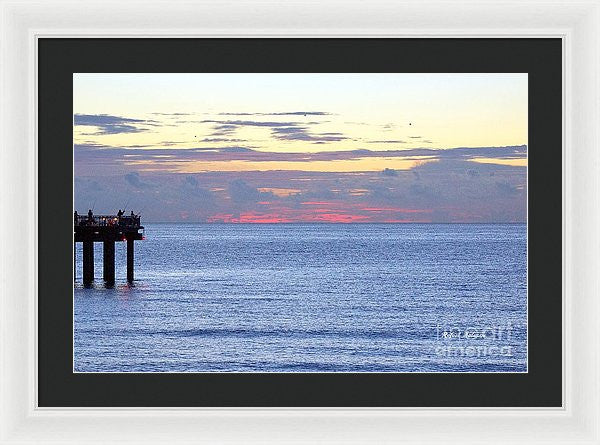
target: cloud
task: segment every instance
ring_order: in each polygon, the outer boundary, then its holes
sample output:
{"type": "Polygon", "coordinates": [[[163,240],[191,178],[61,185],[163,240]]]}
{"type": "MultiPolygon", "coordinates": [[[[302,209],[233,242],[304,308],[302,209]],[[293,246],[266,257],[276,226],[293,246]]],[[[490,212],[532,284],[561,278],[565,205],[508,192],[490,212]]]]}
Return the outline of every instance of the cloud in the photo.
{"type": "Polygon", "coordinates": [[[373,141],[368,141],[368,143],[372,143],[389,144],[401,144],[406,143],[406,141],[398,140],[371,140],[373,141]]]}
{"type": "Polygon", "coordinates": [[[246,142],[242,139],[228,138],[221,138],[218,137],[214,138],[204,138],[198,141],[198,142],[211,143],[220,143],[227,142],[231,143],[246,142]]]}
{"type": "MultiPolygon", "coordinates": [[[[162,141],[155,145],[157,145],[167,147],[173,146],[187,143],[184,141],[162,141]]],[[[139,145],[131,146],[131,145],[127,147],[137,148],[142,147],[144,147],[139,145]]]]}
{"type": "Polygon", "coordinates": [[[302,123],[302,126],[297,122],[260,121],[248,120],[206,120],[198,121],[201,123],[211,123],[215,124],[212,128],[213,131],[211,136],[228,136],[234,133],[238,128],[245,127],[264,127],[269,128],[272,130],[285,127],[290,128],[298,128],[298,132],[306,131],[306,125],[314,125],[320,123],[314,121],[302,123]]]}
{"type": "Polygon", "coordinates": [[[92,180],[77,178],[75,178],[75,186],[85,192],[93,193],[104,192],[105,188],[96,180],[92,180]]]}
{"type": "Polygon", "coordinates": [[[150,114],[156,115],[167,116],[184,116],[191,115],[191,113],[186,113],[180,112],[170,113],[154,112],[150,114]]]}
{"type": "Polygon", "coordinates": [[[199,205],[205,208],[214,208],[214,194],[204,188],[200,187],[199,181],[193,175],[188,175],[183,178],[180,189],[182,193],[182,197],[179,199],[184,203],[188,203],[194,207],[199,205]]]}
{"type": "Polygon", "coordinates": [[[229,116],[319,116],[332,115],[333,113],[326,112],[320,111],[290,111],[288,112],[280,112],[264,113],[256,112],[258,113],[238,112],[228,112],[218,113],[218,115],[229,116]]]}
{"type": "MultiPolygon", "coordinates": [[[[353,160],[363,158],[400,158],[410,160],[476,160],[481,158],[486,159],[527,159],[527,146],[519,146],[466,148],[462,147],[445,149],[425,148],[386,150],[371,150],[365,149],[310,152],[271,152],[254,150],[255,147],[234,145],[228,146],[213,146],[171,149],[147,148],[143,146],[132,146],[114,147],[100,144],[88,143],[86,144],[75,144],[74,154],[76,163],[89,163],[106,162],[121,163],[128,159],[150,160],[159,157],[168,157],[170,161],[186,161],[203,160],[219,161],[242,160],[259,162],[264,161],[277,161],[300,162],[344,160],[353,160]]],[[[327,133],[315,134],[298,132],[297,128],[284,127],[278,130],[281,138],[298,138],[302,140],[313,142],[323,139],[328,140],[337,140],[342,137],[339,133],[327,133]]]]}
{"type": "Polygon", "coordinates": [[[389,168],[386,168],[382,171],[382,175],[387,176],[397,176],[398,174],[398,172],[394,169],[389,168]]]}
{"type": "Polygon", "coordinates": [[[233,134],[238,128],[238,126],[230,124],[219,124],[221,125],[216,125],[212,127],[213,131],[210,136],[228,136],[233,134]]]}
{"type": "Polygon", "coordinates": [[[432,212],[431,216],[432,222],[441,223],[449,223],[453,222],[452,216],[450,212],[446,209],[436,209],[432,212]]]}
{"type": "MultiPolygon", "coordinates": [[[[298,170],[302,170],[304,165],[313,161],[348,161],[372,158],[382,158],[381,167],[398,168],[388,164],[383,160],[394,159],[410,161],[426,161],[429,169],[434,170],[441,160],[470,161],[481,159],[517,160],[527,158],[527,146],[521,146],[465,148],[461,147],[445,149],[426,148],[383,150],[370,150],[366,149],[307,152],[272,152],[255,150],[255,147],[237,145],[225,146],[204,146],[174,149],[168,148],[126,147],[114,147],[100,144],[89,143],[85,144],[75,144],[74,155],[76,165],[79,170],[93,173],[101,170],[115,175],[121,169],[129,169],[137,163],[136,170],[146,173],[151,169],[157,171],[172,171],[174,166],[180,166],[185,162],[203,161],[220,162],[236,161],[263,162],[296,162],[298,170]]],[[[474,166],[475,162],[456,164],[459,174],[466,175],[469,170],[492,175],[496,170],[491,163],[474,166]]],[[[319,142],[319,137],[337,139],[331,133],[325,133],[320,136],[312,134],[299,134],[294,127],[281,135],[288,138],[301,138],[309,143],[319,142]]],[[[504,169],[525,170],[524,166],[506,165],[504,169]]],[[[443,167],[448,172],[455,164],[444,162],[443,167]]]]}
{"type": "MultiPolygon", "coordinates": [[[[241,171],[205,171],[201,173],[171,173],[158,170],[140,170],[141,166],[125,165],[136,169],[120,174],[98,174],[96,159],[84,173],[80,163],[76,163],[75,197],[78,210],[85,211],[95,203],[95,212],[115,211],[131,198],[130,207],[135,210],[143,209],[144,221],[196,221],[285,222],[313,221],[346,222],[350,221],[377,222],[521,222],[526,221],[526,168],[507,165],[474,163],[466,150],[457,149],[454,153],[437,157],[437,161],[422,164],[410,170],[399,170],[339,173],[335,172],[308,172],[299,170],[241,171]],[[294,193],[277,194],[277,190],[286,189],[294,193]],[[98,184],[105,189],[99,193],[98,184]]],[[[192,149],[178,150],[186,153],[182,159],[240,156],[256,157],[274,154],[251,151],[244,153],[199,152],[192,149]]],[[[91,147],[89,152],[102,156],[114,152],[120,153],[169,152],[165,149],[137,150],[91,147]]],[[[515,151],[524,153],[524,148],[469,149],[475,154],[488,154],[493,150],[513,156],[515,151]]],[[[367,152],[344,152],[341,156],[366,156],[367,152]]],[[[333,158],[331,151],[314,155],[333,158]]],[[[276,156],[289,156],[293,153],[277,153],[276,156]]]]}
{"type": "Polygon", "coordinates": [[[183,184],[189,186],[194,187],[198,187],[198,183],[197,179],[193,176],[186,176],[183,181],[183,184]]]}
{"type": "Polygon", "coordinates": [[[296,141],[302,141],[322,143],[329,142],[335,142],[349,139],[341,133],[334,132],[320,133],[312,133],[305,127],[293,126],[291,127],[284,127],[272,128],[272,133],[275,138],[279,140],[296,141]]]}
{"type": "Polygon", "coordinates": [[[270,129],[273,137],[279,140],[294,141],[301,141],[317,143],[335,142],[349,139],[341,133],[335,132],[314,133],[309,130],[307,126],[320,124],[314,121],[301,123],[297,122],[291,122],[240,120],[203,120],[202,123],[211,123],[215,124],[211,136],[228,136],[232,134],[240,127],[264,127],[270,129]]]}
{"type": "Polygon", "coordinates": [[[431,190],[426,186],[422,184],[418,183],[414,183],[409,186],[409,192],[412,194],[416,195],[420,195],[431,196],[432,194],[431,190]]]}
{"type": "Polygon", "coordinates": [[[518,193],[518,190],[512,185],[507,182],[496,182],[496,186],[497,190],[501,196],[507,196],[509,197],[514,195],[518,193]]]}
{"type": "Polygon", "coordinates": [[[139,189],[146,188],[152,186],[152,184],[142,181],[140,176],[138,172],[131,172],[124,175],[125,180],[128,183],[132,186],[139,189]]]}
{"type": "MultiPolygon", "coordinates": [[[[285,127],[298,125],[298,122],[288,122],[266,121],[240,120],[203,120],[202,123],[213,123],[221,125],[229,125],[237,127],[243,126],[266,127],[285,127]]],[[[310,122],[313,124],[317,124],[319,122],[310,122]]]]}
{"type": "Polygon", "coordinates": [[[237,146],[229,146],[225,147],[203,147],[188,149],[193,152],[202,152],[204,151],[214,153],[256,153],[253,149],[249,147],[237,146]]]}
{"type": "Polygon", "coordinates": [[[104,114],[91,115],[87,114],[74,114],[74,126],[90,126],[98,128],[99,131],[93,134],[102,135],[128,133],[136,133],[150,130],[144,127],[149,125],[152,126],[158,125],[157,121],[151,120],[146,120],[122,117],[104,114]]]}
{"type": "Polygon", "coordinates": [[[261,192],[256,188],[249,185],[243,180],[238,179],[231,182],[228,189],[229,195],[234,204],[243,204],[254,203],[268,199],[272,199],[274,197],[273,193],[267,192],[261,192]]]}

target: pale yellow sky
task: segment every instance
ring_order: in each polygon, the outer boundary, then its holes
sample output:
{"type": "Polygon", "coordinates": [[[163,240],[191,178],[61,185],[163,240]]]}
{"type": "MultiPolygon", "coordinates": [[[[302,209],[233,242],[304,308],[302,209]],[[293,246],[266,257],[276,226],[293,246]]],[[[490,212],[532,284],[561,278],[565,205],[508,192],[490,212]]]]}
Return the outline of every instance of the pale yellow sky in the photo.
{"type": "Polygon", "coordinates": [[[142,130],[136,132],[116,131],[111,134],[101,134],[103,129],[88,125],[76,125],[74,132],[75,144],[92,143],[116,147],[137,146],[166,149],[233,146],[248,147],[258,151],[287,152],[313,152],[363,149],[376,150],[395,150],[421,147],[434,148],[501,146],[527,144],[527,74],[229,74],[74,74],[74,114],[93,115],[101,114],[143,121],[126,123],[142,130]],[[288,124],[302,128],[302,132],[288,136],[277,132],[276,127],[288,124]],[[234,123],[233,131],[218,135],[217,127],[234,123]],[[300,112],[321,113],[304,115],[300,112]]]}

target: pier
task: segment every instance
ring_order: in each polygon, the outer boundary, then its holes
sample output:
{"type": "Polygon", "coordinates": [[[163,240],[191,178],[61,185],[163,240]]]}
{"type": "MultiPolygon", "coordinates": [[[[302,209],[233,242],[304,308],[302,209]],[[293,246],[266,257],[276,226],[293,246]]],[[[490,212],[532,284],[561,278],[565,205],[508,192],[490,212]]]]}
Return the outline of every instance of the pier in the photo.
{"type": "MultiPolygon", "coordinates": [[[[103,279],[108,287],[114,285],[115,279],[115,242],[127,241],[127,281],[131,283],[134,279],[134,241],[144,239],[144,228],[140,223],[140,216],[132,213],[126,217],[120,210],[117,215],[94,215],[91,210],[85,215],[80,215],[74,211],[74,241],[83,243],[83,286],[90,286],[94,279],[94,242],[103,242],[103,279]]],[[[74,276],[77,269],[76,249],[74,249],[74,276]]]]}

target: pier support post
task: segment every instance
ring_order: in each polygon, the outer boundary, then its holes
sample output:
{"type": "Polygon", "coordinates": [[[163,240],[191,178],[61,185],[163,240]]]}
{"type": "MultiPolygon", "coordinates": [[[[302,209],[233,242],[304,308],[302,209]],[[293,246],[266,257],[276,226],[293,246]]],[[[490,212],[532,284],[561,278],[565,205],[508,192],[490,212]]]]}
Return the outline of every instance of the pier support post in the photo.
{"type": "Polygon", "coordinates": [[[83,284],[88,285],[92,283],[94,279],[94,246],[93,241],[83,241],[83,284]]]}
{"type": "Polygon", "coordinates": [[[128,237],[127,242],[127,281],[131,283],[134,279],[134,240],[128,237]]]}
{"type": "Polygon", "coordinates": [[[105,240],[103,243],[103,277],[104,281],[108,284],[114,284],[115,280],[115,240],[105,240]]]}

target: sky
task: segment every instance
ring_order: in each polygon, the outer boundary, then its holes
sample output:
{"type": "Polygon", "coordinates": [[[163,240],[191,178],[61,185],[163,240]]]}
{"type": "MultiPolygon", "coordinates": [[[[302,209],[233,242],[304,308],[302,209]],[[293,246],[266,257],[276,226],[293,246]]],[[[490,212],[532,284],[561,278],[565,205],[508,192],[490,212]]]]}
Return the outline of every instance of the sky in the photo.
{"type": "Polygon", "coordinates": [[[97,214],[114,214],[120,209],[141,213],[144,222],[269,223],[317,222],[336,223],[365,222],[526,222],[527,204],[527,74],[431,74],[307,73],[87,74],[73,75],[75,208],[80,214],[92,207],[97,214]]]}

